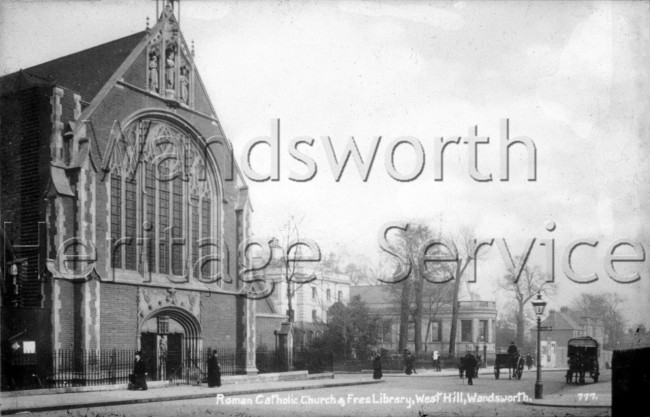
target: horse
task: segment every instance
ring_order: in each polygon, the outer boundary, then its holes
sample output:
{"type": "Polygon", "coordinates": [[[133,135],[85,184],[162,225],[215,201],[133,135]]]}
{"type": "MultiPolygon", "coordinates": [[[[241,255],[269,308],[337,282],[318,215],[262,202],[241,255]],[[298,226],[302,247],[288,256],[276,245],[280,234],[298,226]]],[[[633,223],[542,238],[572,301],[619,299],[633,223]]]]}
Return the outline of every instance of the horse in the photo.
{"type": "Polygon", "coordinates": [[[586,370],[591,368],[593,365],[593,363],[588,363],[590,358],[586,358],[579,354],[570,357],[568,361],[569,368],[566,374],[566,382],[568,383],[585,384],[585,378],[586,370]]]}

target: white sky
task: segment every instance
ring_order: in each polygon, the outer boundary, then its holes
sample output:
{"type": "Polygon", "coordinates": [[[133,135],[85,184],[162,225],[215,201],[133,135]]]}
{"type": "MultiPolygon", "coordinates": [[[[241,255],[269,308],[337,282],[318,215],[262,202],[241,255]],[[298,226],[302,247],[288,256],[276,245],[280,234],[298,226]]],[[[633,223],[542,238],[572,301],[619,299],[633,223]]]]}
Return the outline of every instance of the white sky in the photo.
{"type": "MultiPolygon", "coordinates": [[[[619,237],[637,238],[650,251],[648,146],[649,94],[650,7],[648,2],[346,2],[216,2],[182,1],[181,28],[187,41],[196,41],[196,63],[225,130],[240,157],[244,144],[256,136],[269,136],[271,119],[281,119],[281,181],[249,184],[254,208],[254,232],[261,236],[274,235],[290,214],[302,217],[301,234],[317,241],[324,253],[336,251],[351,260],[363,258],[373,265],[388,256],[380,253],[376,238],[384,222],[425,218],[442,225],[447,234],[468,225],[478,238],[505,238],[516,255],[528,238],[555,238],[559,294],[550,307],[566,304],[580,292],[615,291],[628,298],[627,313],[632,320],[646,320],[650,298],[650,261],[628,265],[643,275],[636,284],[617,284],[605,275],[602,264],[607,247],[619,237]],[[390,179],[383,164],[388,143],[401,136],[413,136],[422,143],[426,156],[423,174],[408,184],[390,179]],[[490,145],[480,145],[478,168],[498,180],[484,183],[474,181],[467,173],[467,145],[450,145],[445,152],[445,180],[434,182],[434,137],[465,136],[472,125],[478,125],[479,136],[490,136],[490,145]],[[363,182],[351,160],[339,183],[334,180],[323,147],[322,136],[330,136],[339,155],[350,135],[354,136],[364,158],[374,136],[383,136],[368,182],[363,182]],[[537,182],[526,181],[526,159],[520,144],[511,151],[510,182],[499,181],[499,123],[509,117],[511,137],[529,136],[537,146],[537,182]],[[585,236],[601,241],[596,249],[583,247],[575,252],[578,273],[596,271],[602,276],[596,284],[580,285],[568,281],[559,265],[568,242],[585,236]],[[304,173],[305,167],[290,156],[286,145],[297,136],[314,137],[314,146],[300,149],[317,161],[318,171],[313,181],[298,183],[287,179],[291,170],[304,173]],[[551,219],[558,227],[550,234],[543,227],[551,219]]],[[[154,25],[156,2],[59,2],[1,3],[0,8],[0,74],[8,73],[143,30],[148,15],[154,25]]],[[[483,299],[498,299],[495,282],[505,271],[495,246],[489,253],[478,286],[483,299]]],[[[405,173],[413,168],[412,151],[405,145],[396,152],[396,168],[405,173]]],[[[253,166],[262,174],[268,167],[268,157],[260,146],[254,151],[253,166]]],[[[535,247],[533,262],[544,263],[542,247],[535,247]]]]}

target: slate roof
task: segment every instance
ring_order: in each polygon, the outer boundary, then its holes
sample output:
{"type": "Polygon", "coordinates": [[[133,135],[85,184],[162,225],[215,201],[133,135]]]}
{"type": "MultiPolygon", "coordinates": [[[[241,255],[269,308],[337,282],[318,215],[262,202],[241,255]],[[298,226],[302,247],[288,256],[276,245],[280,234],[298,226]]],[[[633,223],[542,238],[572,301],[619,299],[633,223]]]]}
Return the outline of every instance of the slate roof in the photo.
{"type": "Polygon", "coordinates": [[[546,319],[542,321],[542,326],[549,326],[553,328],[553,330],[582,330],[583,328],[582,324],[583,320],[579,319],[569,310],[560,310],[562,311],[553,310],[546,319]]]}
{"type": "Polygon", "coordinates": [[[377,304],[388,303],[392,302],[392,301],[387,290],[387,285],[361,285],[357,286],[350,286],[350,298],[351,298],[357,295],[360,295],[363,301],[368,304],[377,304]]]}
{"type": "Polygon", "coordinates": [[[79,93],[84,101],[90,102],[138,44],[147,34],[143,31],[100,45],[10,74],[0,78],[0,94],[5,94],[15,89],[22,75],[23,81],[34,84],[56,84],[79,93]]]}

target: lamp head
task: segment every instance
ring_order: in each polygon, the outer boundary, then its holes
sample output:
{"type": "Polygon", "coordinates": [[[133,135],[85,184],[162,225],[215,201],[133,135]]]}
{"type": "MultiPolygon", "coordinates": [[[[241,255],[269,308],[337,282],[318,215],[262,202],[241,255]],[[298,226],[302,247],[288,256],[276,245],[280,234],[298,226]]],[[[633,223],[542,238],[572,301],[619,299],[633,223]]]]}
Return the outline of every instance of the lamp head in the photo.
{"type": "Polygon", "coordinates": [[[536,315],[538,316],[542,316],[544,312],[545,306],[546,308],[547,302],[541,299],[541,292],[538,292],[537,297],[533,302],[532,300],[533,307],[536,315]]]}

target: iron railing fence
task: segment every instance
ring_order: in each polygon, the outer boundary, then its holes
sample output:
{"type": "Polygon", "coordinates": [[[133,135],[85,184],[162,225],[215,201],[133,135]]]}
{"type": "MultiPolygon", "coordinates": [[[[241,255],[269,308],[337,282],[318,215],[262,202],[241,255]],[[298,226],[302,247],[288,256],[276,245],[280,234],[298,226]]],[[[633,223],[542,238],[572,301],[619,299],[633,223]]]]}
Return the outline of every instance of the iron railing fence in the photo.
{"type": "MultiPolygon", "coordinates": [[[[2,390],[54,388],[127,384],[134,365],[135,349],[104,349],[92,350],[60,349],[55,352],[27,354],[2,353],[2,390]]],[[[213,349],[207,348],[192,353],[182,352],[177,354],[143,351],[142,359],[145,363],[148,381],[168,381],[173,384],[193,384],[207,382],[207,364],[213,349]]],[[[295,350],[292,358],[288,358],[286,353],[262,347],[256,351],[256,366],[259,373],[284,372],[290,370],[305,370],[311,373],[333,372],[334,367],[334,357],[331,352],[312,349],[295,350]]],[[[246,369],[246,351],[241,348],[216,348],[222,376],[227,376],[244,374],[246,369]]]]}
{"type": "MultiPolygon", "coordinates": [[[[122,384],[127,384],[134,365],[135,349],[106,349],[90,350],[60,349],[54,353],[14,354],[2,352],[2,390],[53,388],[122,384]]],[[[184,352],[174,357],[170,355],[158,355],[154,352],[143,351],[143,358],[148,374],[147,381],[169,381],[174,384],[187,384],[203,382],[207,379],[207,361],[213,349],[203,349],[191,354],[184,352]]],[[[244,361],[246,357],[245,350],[230,348],[216,348],[222,376],[235,375],[244,373],[244,361]]]]}
{"type": "Polygon", "coordinates": [[[135,350],[127,349],[94,350],[89,351],[69,349],[61,349],[53,353],[49,352],[29,354],[13,354],[3,353],[2,389],[20,389],[53,388],[128,383],[128,375],[132,372],[135,350]]]}

